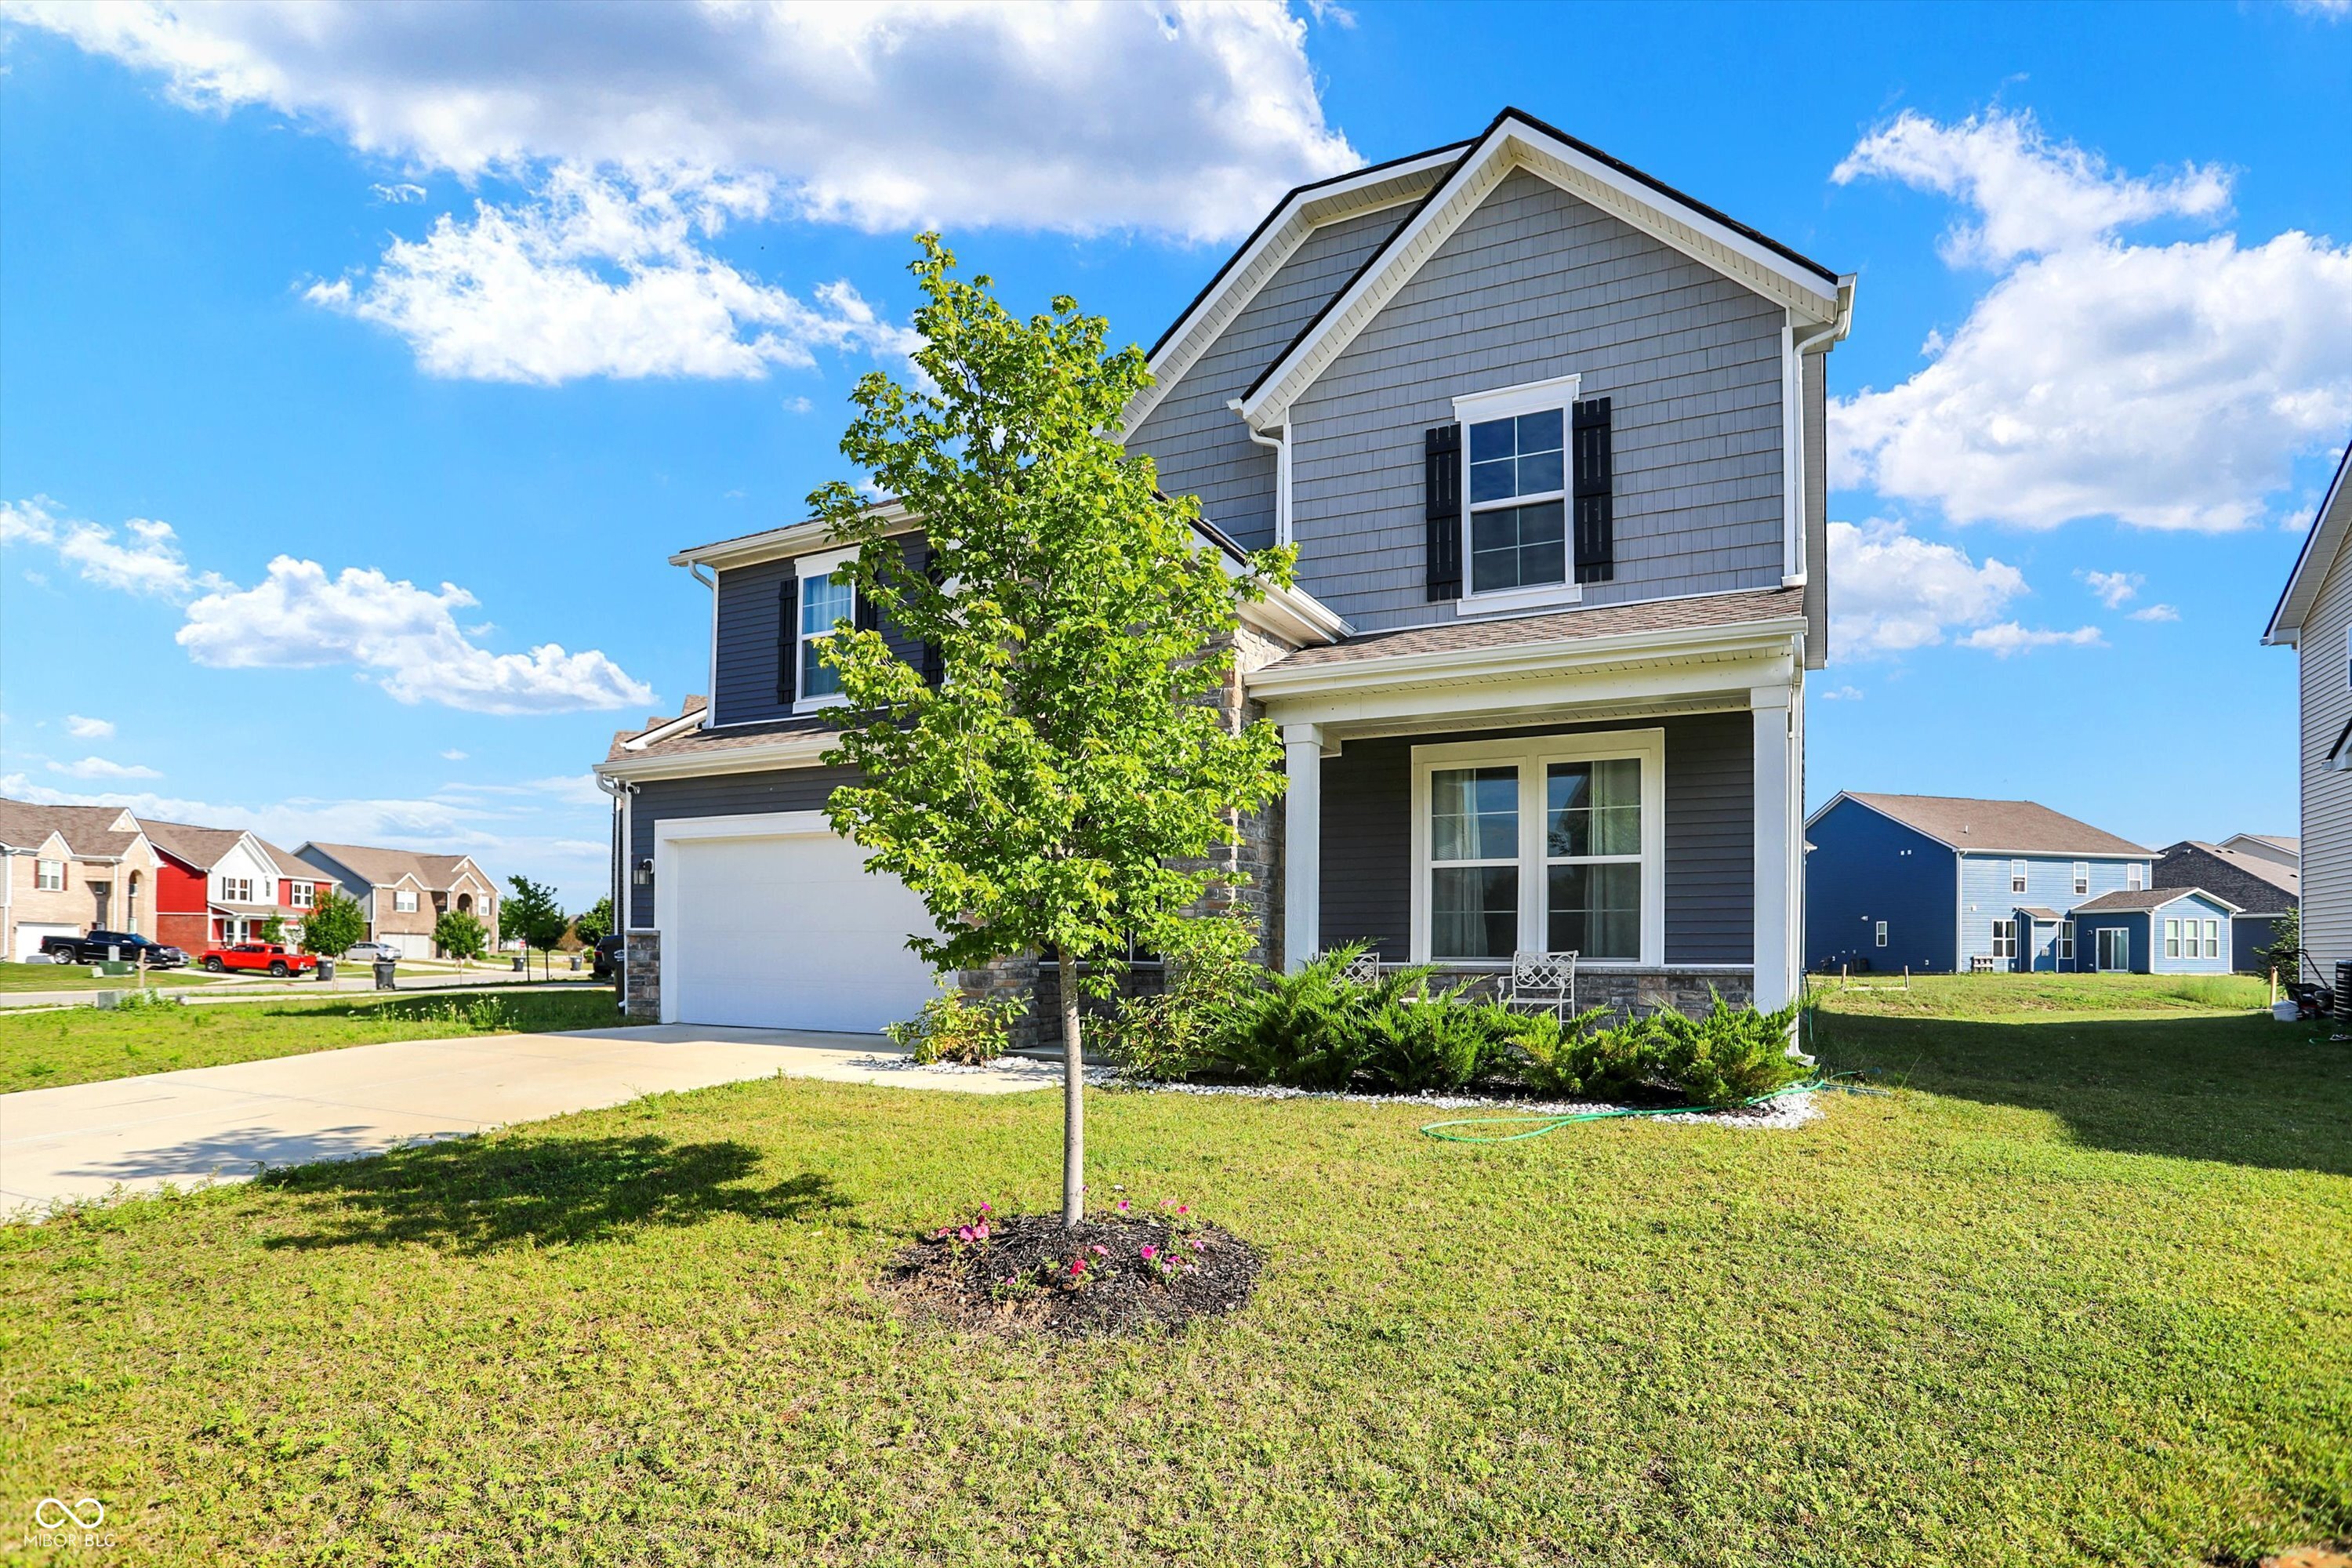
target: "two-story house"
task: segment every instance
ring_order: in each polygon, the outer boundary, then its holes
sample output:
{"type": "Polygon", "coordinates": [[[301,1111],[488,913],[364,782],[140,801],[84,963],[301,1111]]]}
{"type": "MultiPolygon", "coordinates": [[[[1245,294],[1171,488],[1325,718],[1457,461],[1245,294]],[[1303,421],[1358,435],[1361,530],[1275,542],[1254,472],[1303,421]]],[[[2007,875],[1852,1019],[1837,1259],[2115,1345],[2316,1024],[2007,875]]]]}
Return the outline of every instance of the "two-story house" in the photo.
{"type": "MultiPolygon", "coordinates": [[[[1370,942],[1382,960],[1489,977],[1521,950],[1576,951],[1588,1000],[1704,1005],[1710,987],[1769,1007],[1792,995],[1799,965],[1804,677],[1826,656],[1824,358],[1849,326],[1853,281],[1554,128],[1508,110],[1476,138],[1289,192],[1161,337],[1150,356],[1156,382],[1126,413],[1127,443],[1153,456],[1164,490],[1198,495],[1213,534],[1244,546],[1297,545],[1297,586],[1244,613],[1238,643],[1244,710],[1281,726],[1288,786],[1249,845],[1272,959],[1291,963],[1347,941],[1370,942]]],[[[615,797],[632,1011],[677,1021],[868,1029],[913,1011],[933,983],[902,944],[924,910],[827,829],[819,810],[845,773],[827,763],[826,679],[807,641],[859,611],[820,524],[801,522],[673,555],[712,589],[709,700],[616,739],[597,773],[615,797]]],[[[919,552],[919,518],[897,519],[919,552]]]]}
{"type": "Polygon", "coordinates": [[[2301,901],[2301,942],[2311,964],[2302,977],[2336,984],[2337,964],[2352,961],[2352,564],[2347,564],[2346,545],[2352,525],[2352,440],[2315,516],[2263,640],[2266,645],[2292,647],[2298,655],[2298,768],[2301,823],[2297,849],[2301,901]]]}
{"type": "Polygon", "coordinates": [[[0,954],[18,962],[40,951],[41,941],[47,936],[77,936],[92,930],[123,931],[147,935],[169,943],[155,924],[153,890],[160,860],[137,820],[124,807],[48,805],[0,798],[0,954]]]}
{"type": "Polygon", "coordinates": [[[441,914],[453,910],[474,914],[482,924],[492,949],[499,939],[496,883],[470,857],[310,841],[298,847],[289,859],[331,878],[360,904],[369,939],[391,945],[404,957],[425,958],[438,955],[432,935],[441,914]]]}
{"type": "Polygon", "coordinates": [[[299,942],[303,919],[335,879],[248,831],[142,819],[141,824],[161,857],[156,898],[158,938],[196,955],[208,947],[259,939],[268,921],[278,920],[285,942],[299,942]]]}
{"type": "Polygon", "coordinates": [[[2032,802],[1840,792],[1806,821],[1806,963],[1815,969],[2033,972],[2221,973],[2232,968],[2231,923],[2238,907],[2197,886],[2158,887],[2153,873],[2156,852],[2032,802]]]}

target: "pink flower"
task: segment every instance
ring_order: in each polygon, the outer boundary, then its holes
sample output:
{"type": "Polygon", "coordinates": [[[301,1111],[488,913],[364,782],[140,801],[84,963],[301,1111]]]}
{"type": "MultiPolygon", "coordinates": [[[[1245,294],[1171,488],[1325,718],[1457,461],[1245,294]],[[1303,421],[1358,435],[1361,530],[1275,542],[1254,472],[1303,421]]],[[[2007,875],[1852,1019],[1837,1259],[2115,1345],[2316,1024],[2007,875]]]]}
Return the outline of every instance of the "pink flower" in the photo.
{"type": "Polygon", "coordinates": [[[1129,1204],[1128,1200],[1121,1199],[1115,1205],[1118,1211],[1126,1212],[1129,1210],[1129,1204]]]}
{"type": "Polygon", "coordinates": [[[982,1202],[978,1206],[980,1212],[984,1213],[991,1212],[991,1205],[985,1202],[982,1202]]]}
{"type": "Polygon", "coordinates": [[[1191,1245],[1195,1251],[1205,1251],[1206,1244],[1204,1240],[1197,1238],[1192,1240],[1191,1245]]]}
{"type": "Polygon", "coordinates": [[[984,1221],[972,1227],[972,1236],[978,1239],[984,1240],[990,1236],[990,1227],[984,1221]]]}
{"type": "Polygon", "coordinates": [[[1154,1247],[1147,1245],[1141,1247],[1139,1255],[1143,1260],[1148,1261],[1153,1258],[1157,1254],[1157,1250],[1154,1247]]]}
{"type": "Polygon", "coordinates": [[[1189,1214],[1189,1205],[1179,1205],[1175,1212],[1180,1215],[1189,1214]]]}
{"type": "Polygon", "coordinates": [[[1097,1244],[1090,1247],[1088,1250],[1097,1257],[1108,1257],[1108,1250],[1106,1247],[1097,1244]]]}
{"type": "Polygon", "coordinates": [[[1082,1274],[1087,1266],[1087,1260],[1083,1256],[1073,1259],[1069,1267],[1069,1272],[1073,1275],[1082,1274]]]}

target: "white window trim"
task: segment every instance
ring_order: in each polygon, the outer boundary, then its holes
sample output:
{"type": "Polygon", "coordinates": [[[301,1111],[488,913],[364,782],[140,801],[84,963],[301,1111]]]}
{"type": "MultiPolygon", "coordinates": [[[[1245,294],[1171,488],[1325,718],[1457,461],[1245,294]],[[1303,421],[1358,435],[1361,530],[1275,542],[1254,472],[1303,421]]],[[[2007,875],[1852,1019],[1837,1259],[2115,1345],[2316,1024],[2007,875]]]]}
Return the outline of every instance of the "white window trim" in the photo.
{"type": "MultiPolygon", "coordinates": [[[[799,628],[803,600],[798,587],[812,578],[829,578],[843,564],[858,555],[858,547],[851,546],[814,553],[796,559],[796,591],[794,598],[793,663],[794,715],[800,715],[847,705],[846,695],[836,693],[809,697],[803,692],[806,673],[805,644],[824,633],[807,634],[799,628]]],[[[852,589],[852,617],[855,621],[856,592],[852,589]]]]}
{"type": "Polygon", "coordinates": [[[2053,963],[2062,963],[2071,964],[2075,962],[2075,923],[2071,918],[2060,921],[2053,955],[2053,963]]]}
{"type": "Polygon", "coordinates": [[[314,885],[304,881],[295,880],[289,883],[289,898],[290,908],[304,910],[312,908],[315,890],[314,885]]]}
{"type": "Polygon", "coordinates": [[[1885,921],[1877,921],[1874,927],[1874,945],[1878,948],[1883,949],[1888,947],[1888,922],[1885,921]]]}
{"type": "Polygon", "coordinates": [[[2146,890],[2146,874],[2144,866],[2137,862],[2129,862],[2126,868],[2126,890],[2146,890]]]}
{"type": "Polygon", "coordinates": [[[35,891],[65,891],[66,878],[65,862],[61,859],[47,859],[37,858],[35,891]]]}
{"type": "Polygon", "coordinates": [[[2089,890],[2090,865],[2085,861],[2074,861],[2072,868],[2073,880],[2073,891],[2075,896],[2086,896],[2089,890]]]}
{"type": "Polygon", "coordinates": [[[411,913],[419,912],[421,902],[418,893],[411,889],[394,889],[394,912],[398,913],[411,913]],[[404,908],[403,904],[403,900],[408,900],[404,908]]]}
{"type": "Polygon", "coordinates": [[[2017,959],[2019,940],[2017,929],[2020,922],[2014,918],[2005,919],[1993,919],[1990,923],[1990,956],[1997,961],[2005,959],[2012,963],[2017,959]]]}
{"type": "Polygon", "coordinates": [[[2010,861],[2009,869],[2011,890],[2014,895],[2028,892],[2029,864],[2026,860],[2014,858],[2010,861]]]}
{"type": "Polygon", "coordinates": [[[2217,920],[2207,920],[2203,921],[2204,936],[2204,945],[2202,956],[2208,959],[2219,959],[2221,955],[2220,949],[2220,930],[2221,922],[2217,920]]]}
{"type": "Polygon", "coordinates": [[[1581,603],[1581,586],[1574,581],[1574,521],[1570,500],[1573,486],[1573,405],[1580,390],[1580,373],[1454,398],[1454,416],[1461,430],[1459,546],[1463,590],[1454,605],[1458,616],[1581,603]],[[1487,504],[1478,510],[1494,510],[1559,500],[1563,513],[1563,583],[1528,585],[1480,595],[1472,592],[1470,425],[1557,409],[1562,415],[1562,489],[1558,492],[1542,492],[1487,504]]]}
{"type": "Polygon", "coordinates": [[[2165,919],[2163,922],[2164,930],[2163,939],[2164,957],[2176,959],[2181,958],[2181,920],[2177,917],[2165,919]]]}
{"type": "MultiPolygon", "coordinates": [[[[1642,908],[1640,956],[1633,960],[1580,959],[1580,967],[1597,969],[1654,968],[1664,963],[1664,731],[1654,728],[1416,746],[1412,749],[1411,963],[1431,963],[1431,776],[1435,771],[1475,764],[1517,763],[1519,770],[1519,948],[1537,951],[1545,948],[1545,764],[1633,758],[1642,763],[1642,908]]],[[[1507,969],[1509,960],[1448,960],[1442,961],[1452,969],[1507,969]]]]}

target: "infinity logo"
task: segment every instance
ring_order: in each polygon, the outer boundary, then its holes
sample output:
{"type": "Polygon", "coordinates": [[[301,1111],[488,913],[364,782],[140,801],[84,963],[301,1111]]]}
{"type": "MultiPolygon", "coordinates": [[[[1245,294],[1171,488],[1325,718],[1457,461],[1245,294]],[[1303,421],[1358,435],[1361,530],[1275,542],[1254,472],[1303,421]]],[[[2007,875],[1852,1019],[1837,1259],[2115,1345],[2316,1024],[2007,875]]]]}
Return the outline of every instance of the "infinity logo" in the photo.
{"type": "Polygon", "coordinates": [[[34,1516],[37,1527],[45,1531],[63,1530],[68,1524],[86,1531],[96,1531],[104,1523],[105,1510],[102,1502],[93,1498],[84,1498],[72,1504],[52,1497],[40,1500],[35,1506],[34,1516]]]}

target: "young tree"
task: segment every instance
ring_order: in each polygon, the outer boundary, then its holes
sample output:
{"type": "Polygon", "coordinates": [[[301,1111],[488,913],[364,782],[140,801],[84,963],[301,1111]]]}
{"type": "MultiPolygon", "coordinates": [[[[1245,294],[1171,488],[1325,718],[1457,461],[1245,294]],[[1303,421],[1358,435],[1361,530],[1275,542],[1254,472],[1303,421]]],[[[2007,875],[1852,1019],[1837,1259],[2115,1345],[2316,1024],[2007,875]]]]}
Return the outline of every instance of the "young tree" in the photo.
{"type": "Polygon", "coordinates": [[[2263,969],[2276,972],[2282,984],[2294,984],[2302,979],[2299,908],[2291,907],[2273,921],[2272,939],[2268,944],[2255,950],[2255,957],[2263,969]]]}
{"type": "Polygon", "coordinates": [[[487,947],[488,932],[481,921],[471,911],[452,910],[442,912],[436,920],[433,934],[434,942],[444,953],[463,964],[481,957],[487,947]]]}
{"type": "Polygon", "coordinates": [[[614,929],[613,900],[607,896],[600,899],[585,911],[575,917],[572,925],[572,931],[584,946],[592,949],[614,929]]]}
{"type": "Polygon", "coordinates": [[[936,650],[937,684],[892,653],[878,631],[839,624],[822,647],[847,698],[839,758],[862,774],[829,799],[831,823],[868,850],[867,868],[898,876],[924,900],[941,934],[909,942],[931,963],[958,969],[1034,950],[1057,962],[1066,1074],[1064,1222],[1083,1219],[1084,1120],[1080,990],[1105,995],[1135,936],[1160,929],[1225,877],[1205,862],[1281,784],[1279,740],[1263,721],[1231,731],[1209,700],[1231,674],[1231,650],[1210,646],[1234,626],[1236,605],[1289,579],[1290,552],[1260,552],[1237,572],[1197,533],[1198,502],[1159,494],[1152,464],[1115,439],[1124,405],[1150,379],[1139,349],[1106,353],[1107,322],[1057,296],[1049,313],[1018,320],[993,299],[988,276],[961,280],[938,236],[924,234],[912,270],[926,300],[914,318],[924,342],[913,358],[930,385],[910,390],[877,373],[861,379],[842,452],[920,521],[930,555],[919,572],[858,489],[838,480],[814,492],[811,508],[859,552],[844,569],[879,622],[936,650]]]}
{"type": "Polygon", "coordinates": [[[256,930],[256,935],[260,942],[275,944],[283,942],[286,924],[281,916],[274,914],[266,918],[256,930]]]}
{"type": "Polygon", "coordinates": [[[330,888],[322,892],[304,921],[300,947],[305,952],[338,957],[364,937],[366,923],[357,900],[330,888]]]}
{"type": "Polygon", "coordinates": [[[511,891],[503,910],[502,929],[520,938],[528,948],[541,951],[543,963],[568,929],[569,922],[557,902],[551,889],[518,874],[509,879],[511,891]]]}

